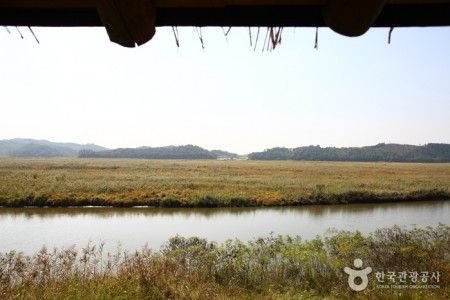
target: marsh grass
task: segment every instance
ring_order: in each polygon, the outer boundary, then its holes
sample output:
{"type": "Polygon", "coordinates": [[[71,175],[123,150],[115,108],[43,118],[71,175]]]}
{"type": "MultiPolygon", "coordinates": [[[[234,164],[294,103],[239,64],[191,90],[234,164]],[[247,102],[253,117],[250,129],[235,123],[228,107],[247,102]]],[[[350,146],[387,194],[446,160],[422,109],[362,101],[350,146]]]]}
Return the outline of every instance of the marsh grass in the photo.
{"type": "MultiPolygon", "coordinates": [[[[450,227],[441,224],[435,228],[417,229],[403,229],[399,227],[380,229],[365,237],[358,232],[330,231],[324,236],[307,241],[297,237],[271,235],[254,239],[246,243],[236,240],[218,244],[197,237],[187,238],[177,236],[170,239],[156,253],[144,246],[141,251],[127,252],[119,249],[116,254],[103,253],[103,245],[95,246],[89,245],[80,251],[72,248],[49,251],[45,248],[30,257],[17,252],[0,254],[0,299],[288,299],[309,298],[348,299],[352,298],[371,299],[448,299],[450,277],[450,227]],[[377,289],[376,271],[417,271],[440,272],[441,276],[438,283],[435,279],[433,284],[441,286],[436,289],[377,289]],[[355,258],[363,259],[365,266],[373,267],[373,273],[369,277],[369,286],[362,292],[352,292],[347,283],[347,276],[343,271],[344,267],[351,266],[355,258]]],[[[425,284],[419,280],[414,282],[409,280],[405,284],[419,286],[425,284]]]]}
{"type": "Polygon", "coordinates": [[[111,206],[131,206],[144,205],[160,207],[204,207],[327,204],[425,200],[450,199],[450,164],[394,163],[373,163],[266,161],[215,161],[112,159],[34,159],[0,158],[0,205],[9,207],[32,206],[81,206],[88,205],[111,206]]]}

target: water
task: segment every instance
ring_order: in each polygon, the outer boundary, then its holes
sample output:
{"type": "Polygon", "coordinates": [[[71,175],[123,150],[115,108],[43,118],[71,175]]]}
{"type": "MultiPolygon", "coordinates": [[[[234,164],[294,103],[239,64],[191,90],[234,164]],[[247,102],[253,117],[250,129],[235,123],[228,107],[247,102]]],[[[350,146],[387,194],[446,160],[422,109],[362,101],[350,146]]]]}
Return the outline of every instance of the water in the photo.
{"type": "Polygon", "coordinates": [[[396,225],[410,227],[414,224],[418,227],[435,226],[439,223],[449,224],[450,216],[450,201],[430,201],[424,202],[376,204],[367,204],[266,208],[181,209],[129,208],[22,208],[16,209],[0,208],[0,252],[19,250],[31,255],[45,245],[49,248],[76,245],[83,248],[90,241],[95,244],[106,242],[106,251],[115,252],[119,241],[124,249],[132,250],[139,249],[147,243],[152,248],[156,250],[171,237],[176,235],[204,237],[211,241],[223,242],[228,239],[248,240],[272,233],[286,235],[300,235],[306,240],[322,234],[329,228],[333,228],[368,233],[378,228],[396,225]]]}

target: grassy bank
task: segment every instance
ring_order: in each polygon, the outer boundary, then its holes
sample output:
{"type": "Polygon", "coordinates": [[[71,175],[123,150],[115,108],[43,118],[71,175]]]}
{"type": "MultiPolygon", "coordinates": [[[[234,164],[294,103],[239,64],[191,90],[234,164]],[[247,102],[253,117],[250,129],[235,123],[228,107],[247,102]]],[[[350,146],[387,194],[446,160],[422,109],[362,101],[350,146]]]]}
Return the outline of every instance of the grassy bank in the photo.
{"type": "Polygon", "coordinates": [[[27,206],[78,206],[89,205],[112,206],[133,206],[146,205],[160,207],[199,207],[325,204],[450,199],[450,164],[390,163],[371,163],[267,161],[213,161],[89,159],[34,159],[0,158],[0,206],[14,207],[27,206]]]}
{"type": "Polygon", "coordinates": [[[435,228],[405,230],[398,227],[377,230],[366,237],[357,232],[334,231],[310,241],[304,241],[299,237],[282,236],[258,238],[247,243],[236,240],[218,245],[199,238],[173,237],[157,253],[145,248],[134,253],[119,251],[114,255],[103,253],[102,247],[89,246],[80,251],[73,248],[50,251],[43,249],[30,258],[15,252],[0,254],[0,299],[7,299],[296,299],[300,298],[341,299],[448,299],[450,277],[450,226],[439,225],[435,228]],[[347,282],[349,276],[342,270],[346,267],[353,267],[354,258],[360,258],[364,263],[363,268],[370,266],[372,270],[367,288],[360,292],[351,291],[347,282]],[[378,285],[395,285],[403,288],[382,288],[378,285]],[[396,273],[394,278],[388,279],[388,273],[396,273]],[[379,274],[383,273],[387,275],[383,279],[379,274]],[[399,276],[406,271],[406,277],[399,276]],[[415,271],[419,275],[415,281],[415,271]]]}

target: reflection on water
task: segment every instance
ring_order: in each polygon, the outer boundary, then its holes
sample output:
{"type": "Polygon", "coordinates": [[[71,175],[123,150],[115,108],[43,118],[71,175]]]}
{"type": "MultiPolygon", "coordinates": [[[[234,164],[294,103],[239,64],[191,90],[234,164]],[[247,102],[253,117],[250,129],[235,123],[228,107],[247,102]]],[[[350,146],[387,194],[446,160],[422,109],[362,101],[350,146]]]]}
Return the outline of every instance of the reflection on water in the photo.
{"type": "Polygon", "coordinates": [[[36,252],[45,244],[50,248],[73,245],[84,246],[90,241],[97,244],[104,240],[108,251],[113,251],[120,240],[124,248],[131,250],[138,249],[146,243],[156,250],[169,238],[178,234],[184,236],[200,236],[219,242],[229,239],[237,238],[244,240],[271,233],[278,234],[300,235],[307,240],[325,232],[329,228],[333,228],[368,233],[378,228],[396,225],[409,226],[415,224],[420,227],[435,226],[440,222],[446,224],[450,218],[450,203],[446,201],[430,201],[426,202],[319,206],[261,208],[164,209],[146,208],[22,208],[18,209],[0,208],[0,251],[19,250],[28,254],[36,252]]]}

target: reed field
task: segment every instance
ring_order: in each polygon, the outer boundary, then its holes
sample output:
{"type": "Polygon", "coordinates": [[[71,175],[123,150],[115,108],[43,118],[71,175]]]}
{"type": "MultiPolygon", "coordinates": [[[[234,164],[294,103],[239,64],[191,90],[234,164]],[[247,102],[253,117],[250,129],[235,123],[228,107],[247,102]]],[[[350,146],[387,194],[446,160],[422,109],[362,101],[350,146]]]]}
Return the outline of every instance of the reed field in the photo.
{"type": "Polygon", "coordinates": [[[79,251],[73,247],[69,248],[49,250],[45,248],[32,256],[26,256],[15,251],[0,254],[0,299],[7,299],[448,299],[450,276],[450,227],[441,224],[435,228],[417,229],[403,229],[397,226],[377,230],[366,237],[358,232],[330,231],[323,236],[305,242],[300,237],[280,236],[260,237],[245,243],[238,240],[230,240],[218,245],[199,238],[173,237],[163,245],[158,252],[145,247],[135,252],[128,252],[118,249],[116,253],[103,253],[103,245],[89,245],[79,251]],[[348,284],[348,275],[343,271],[345,267],[352,267],[355,258],[362,259],[365,267],[370,266],[373,270],[368,276],[368,286],[362,291],[352,291],[348,284]],[[389,279],[389,273],[396,275],[389,279]],[[407,274],[403,277],[397,274],[407,274]]]}
{"type": "Polygon", "coordinates": [[[299,205],[312,204],[332,204],[450,199],[450,164],[442,163],[425,164],[421,163],[380,163],[272,161],[227,161],[205,160],[154,160],[132,159],[46,159],[0,158],[0,206],[12,207],[33,206],[144,206],[167,207],[214,207],[299,205]]]}

